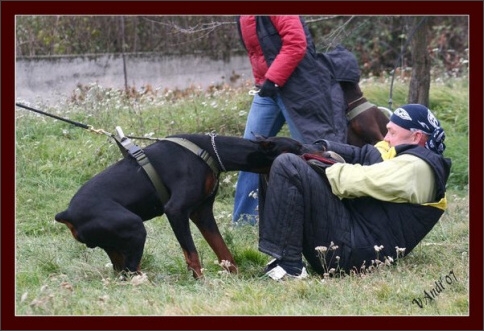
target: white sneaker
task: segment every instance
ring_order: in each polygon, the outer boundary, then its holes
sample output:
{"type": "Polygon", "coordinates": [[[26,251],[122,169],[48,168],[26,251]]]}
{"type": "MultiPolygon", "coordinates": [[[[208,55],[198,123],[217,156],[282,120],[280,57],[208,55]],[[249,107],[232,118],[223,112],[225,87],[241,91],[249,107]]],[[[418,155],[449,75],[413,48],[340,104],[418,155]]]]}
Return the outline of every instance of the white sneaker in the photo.
{"type": "Polygon", "coordinates": [[[306,267],[303,267],[300,275],[293,275],[287,274],[288,277],[298,279],[304,279],[308,277],[309,276],[307,272],[306,267]]]}
{"type": "Polygon", "coordinates": [[[308,275],[307,271],[305,267],[302,268],[301,274],[297,275],[292,275],[287,273],[281,266],[277,265],[277,266],[269,270],[265,275],[268,276],[274,280],[278,281],[282,279],[287,276],[288,278],[299,279],[303,279],[308,277],[308,275]]]}

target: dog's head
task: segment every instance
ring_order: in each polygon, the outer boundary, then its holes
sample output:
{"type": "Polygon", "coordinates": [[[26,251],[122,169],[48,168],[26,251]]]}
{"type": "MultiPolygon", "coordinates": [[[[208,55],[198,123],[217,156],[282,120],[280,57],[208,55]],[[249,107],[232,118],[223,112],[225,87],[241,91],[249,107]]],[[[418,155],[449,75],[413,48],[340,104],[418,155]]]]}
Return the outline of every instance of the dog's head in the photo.
{"type": "Polygon", "coordinates": [[[297,155],[301,155],[307,153],[316,154],[320,154],[324,151],[323,147],[316,144],[304,144],[294,139],[287,137],[266,137],[258,134],[254,134],[255,138],[255,142],[259,143],[259,148],[268,155],[275,156],[285,153],[292,153],[297,155]]]}

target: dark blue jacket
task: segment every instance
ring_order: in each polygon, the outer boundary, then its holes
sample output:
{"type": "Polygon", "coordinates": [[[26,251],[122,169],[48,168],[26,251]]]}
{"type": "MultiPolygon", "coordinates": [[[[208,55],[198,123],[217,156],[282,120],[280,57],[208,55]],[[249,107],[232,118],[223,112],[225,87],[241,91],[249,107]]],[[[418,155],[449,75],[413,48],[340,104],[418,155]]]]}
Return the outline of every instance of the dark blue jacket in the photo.
{"type": "MultiPolygon", "coordinates": [[[[347,126],[344,109],[343,93],[338,84],[332,84],[331,74],[319,59],[310,33],[305,23],[301,17],[307,40],[307,51],[304,57],[285,84],[280,89],[282,100],[292,120],[298,127],[304,137],[306,143],[311,143],[319,139],[327,139],[335,141],[346,142],[347,126]],[[330,94],[333,88],[334,96],[330,94]],[[338,107],[341,109],[333,109],[333,107],[338,107]]],[[[259,41],[267,63],[269,67],[281,49],[281,37],[268,16],[256,16],[256,28],[259,41]]]]}

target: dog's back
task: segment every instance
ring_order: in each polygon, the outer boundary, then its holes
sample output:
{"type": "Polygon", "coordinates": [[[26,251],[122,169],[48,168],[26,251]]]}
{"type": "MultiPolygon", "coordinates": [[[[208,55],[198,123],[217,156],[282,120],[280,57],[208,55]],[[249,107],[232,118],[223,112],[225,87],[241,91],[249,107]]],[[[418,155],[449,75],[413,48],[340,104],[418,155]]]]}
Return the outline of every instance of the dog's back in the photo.
{"type": "Polygon", "coordinates": [[[266,173],[277,156],[283,153],[303,154],[311,145],[306,146],[291,138],[287,137],[265,137],[257,135],[252,140],[231,136],[214,136],[198,134],[179,134],[170,137],[187,139],[212,155],[217,161],[222,171],[246,171],[260,173],[266,173]]]}

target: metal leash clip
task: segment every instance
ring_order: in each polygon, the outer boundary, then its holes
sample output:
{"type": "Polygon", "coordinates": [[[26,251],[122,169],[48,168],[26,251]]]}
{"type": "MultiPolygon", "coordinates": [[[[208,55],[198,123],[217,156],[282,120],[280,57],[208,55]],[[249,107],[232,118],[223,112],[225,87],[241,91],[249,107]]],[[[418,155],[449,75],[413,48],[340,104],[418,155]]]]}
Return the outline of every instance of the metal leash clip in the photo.
{"type": "Polygon", "coordinates": [[[110,135],[112,134],[102,129],[96,129],[92,126],[91,125],[87,125],[87,129],[92,132],[99,134],[104,134],[108,136],[112,136],[110,135]]]}
{"type": "Polygon", "coordinates": [[[122,141],[125,136],[120,126],[116,126],[115,129],[119,138],[120,141],[122,141]]]}
{"type": "Polygon", "coordinates": [[[248,94],[253,96],[254,95],[258,94],[260,92],[260,88],[254,87],[253,89],[249,90],[248,94]]]}

